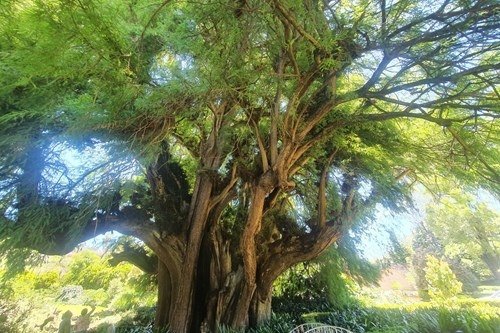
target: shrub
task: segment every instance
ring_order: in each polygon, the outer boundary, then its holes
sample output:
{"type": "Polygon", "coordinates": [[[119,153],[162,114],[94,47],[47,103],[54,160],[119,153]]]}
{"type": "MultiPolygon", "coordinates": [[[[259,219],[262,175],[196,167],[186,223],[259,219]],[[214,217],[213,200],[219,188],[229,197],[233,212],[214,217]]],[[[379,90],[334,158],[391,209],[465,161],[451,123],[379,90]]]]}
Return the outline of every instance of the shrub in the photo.
{"type": "Polygon", "coordinates": [[[156,289],[149,284],[149,279],[135,278],[131,278],[126,284],[122,283],[119,279],[114,279],[111,283],[108,293],[112,299],[111,307],[120,311],[124,311],[146,306],[153,306],[156,302],[156,289]]]}
{"type": "Polygon", "coordinates": [[[138,307],[133,315],[125,317],[116,324],[116,332],[125,333],[152,333],[155,314],[155,307],[138,307]]]}
{"type": "Polygon", "coordinates": [[[97,254],[91,251],[83,251],[74,255],[70,264],[68,273],[64,277],[65,283],[79,285],[86,289],[98,289],[102,288],[107,289],[112,278],[112,270],[108,263],[100,258],[97,254]]]}
{"type": "Polygon", "coordinates": [[[60,279],[58,272],[54,271],[50,271],[39,274],[35,277],[34,286],[35,289],[48,289],[54,286],[55,286],[59,285],[60,279]]]}
{"type": "Polygon", "coordinates": [[[23,299],[33,296],[33,292],[36,278],[36,274],[30,271],[25,271],[18,274],[13,277],[6,280],[2,287],[3,291],[2,290],[3,297],[8,298],[12,298],[12,300],[16,300],[23,299]]]}
{"type": "Polygon", "coordinates": [[[127,263],[121,263],[116,266],[111,266],[106,258],[102,258],[94,252],[89,250],[85,250],[74,255],[69,266],[68,272],[64,277],[64,282],[68,284],[75,284],[80,285],[85,289],[107,289],[113,279],[118,279],[122,282],[127,281],[132,271],[138,272],[138,269],[127,263]]]}
{"type": "Polygon", "coordinates": [[[424,270],[426,279],[428,284],[428,292],[431,299],[438,302],[448,301],[456,297],[462,290],[462,283],[458,281],[446,262],[429,255],[427,258],[427,266],[424,270]]]}
{"type": "Polygon", "coordinates": [[[105,306],[109,304],[110,300],[108,293],[103,289],[97,289],[95,290],[85,290],[85,295],[88,302],[89,300],[91,304],[95,304],[97,306],[105,306]]]}
{"type": "Polygon", "coordinates": [[[246,331],[249,333],[287,333],[291,331],[297,324],[297,323],[292,316],[285,314],[273,314],[271,318],[268,322],[264,323],[256,328],[253,329],[251,328],[246,331]]]}

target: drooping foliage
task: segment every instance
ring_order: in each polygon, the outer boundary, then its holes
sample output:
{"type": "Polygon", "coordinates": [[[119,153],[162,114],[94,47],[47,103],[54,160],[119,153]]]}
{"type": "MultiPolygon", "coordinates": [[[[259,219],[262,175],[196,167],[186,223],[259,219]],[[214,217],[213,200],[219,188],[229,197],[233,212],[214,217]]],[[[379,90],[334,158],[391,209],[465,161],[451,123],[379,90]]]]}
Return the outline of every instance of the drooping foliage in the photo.
{"type": "Polygon", "coordinates": [[[288,270],[277,279],[274,285],[273,311],[277,313],[289,313],[299,318],[301,314],[311,312],[326,311],[331,308],[342,309],[357,303],[352,294],[361,286],[375,285],[380,276],[380,272],[377,266],[371,263],[363,257],[363,252],[358,249],[359,243],[351,237],[344,237],[319,257],[311,262],[298,264],[288,270]]]}
{"type": "Polygon", "coordinates": [[[498,191],[498,41],[498,3],[492,0],[309,1],[185,1],[119,0],[60,1],[25,0],[1,2],[0,11],[0,234],[3,248],[30,247],[46,253],[67,253],[78,243],[112,229],[139,238],[158,256],[159,298],[157,325],[171,325],[174,332],[196,331],[203,321],[213,328],[220,324],[241,327],[269,316],[271,283],[290,266],[318,256],[378,203],[395,210],[406,206],[411,183],[431,183],[436,177],[453,175],[464,181],[498,191]]]}

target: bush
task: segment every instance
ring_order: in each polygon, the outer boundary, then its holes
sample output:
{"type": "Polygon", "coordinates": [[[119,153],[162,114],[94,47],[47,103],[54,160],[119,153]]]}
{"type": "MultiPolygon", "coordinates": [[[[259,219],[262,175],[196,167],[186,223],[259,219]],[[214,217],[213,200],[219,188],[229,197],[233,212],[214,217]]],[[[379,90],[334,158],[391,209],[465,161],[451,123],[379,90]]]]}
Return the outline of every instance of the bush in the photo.
{"type": "Polygon", "coordinates": [[[35,286],[36,274],[30,271],[25,271],[14,276],[9,278],[2,284],[0,293],[4,299],[21,300],[33,296],[33,291],[35,286]]]}
{"type": "Polygon", "coordinates": [[[60,285],[59,284],[60,280],[59,275],[59,273],[55,271],[50,271],[39,274],[35,277],[34,286],[35,289],[48,289],[54,286],[60,285]]]}
{"type": "Polygon", "coordinates": [[[117,279],[112,280],[108,293],[112,299],[111,306],[113,308],[120,311],[124,311],[146,306],[153,306],[156,302],[156,289],[150,285],[146,283],[144,279],[131,278],[126,284],[123,283],[117,279]]]}
{"type": "Polygon", "coordinates": [[[121,263],[116,266],[111,266],[106,258],[102,258],[94,252],[89,250],[85,250],[74,255],[69,266],[68,272],[64,277],[64,282],[68,284],[73,284],[80,285],[85,289],[107,289],[113,279],[118,279],[122,282],[127,281],[131,272],[139,270],[129,263],[121,263]]]}
{"type": "Polygon", "coordinates": [[[448,301],[456,297],[462,290],[462,283],[458,281],[446,262],[429,255],[427,258],[427,266],[424,270],[425,272],[425,276],[428,286],[428,292],[431,299],[438,302],[448,301]]]}
{"type": "Polygon", "coordinates": [[[97,306],[106,306],[109,304],[110,300],[108,293],[103,289],[98,289],[96,290],[86,290],[84,294],[87,301],[90,301],[91,304],[95,304],[97,306]]]}
{"type": "Polygon", "coordinates": [[[79,285],[86,289],[98,289],[102,288],[107,289],[112,278],[112,270],[108,263],[100,258],[95,252],[89,251],[83,251],[74,255],[70,264],[68,273],[64,277],[65,283],[79,285]]]}
{"type": "Polygon", "coordinates": [[[133,315],[125,317],[116,324],[116,332],[125,333],[140,333],[153,332],[153,326],[155,315],[155,307],[139,307],[133,315]]]}

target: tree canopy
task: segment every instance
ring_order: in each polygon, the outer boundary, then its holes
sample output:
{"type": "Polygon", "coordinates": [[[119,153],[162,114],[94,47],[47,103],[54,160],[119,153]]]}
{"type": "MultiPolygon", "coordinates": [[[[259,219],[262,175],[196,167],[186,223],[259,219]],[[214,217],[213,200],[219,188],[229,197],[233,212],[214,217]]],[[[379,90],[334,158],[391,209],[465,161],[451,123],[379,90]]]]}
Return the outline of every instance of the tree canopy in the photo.
{"type": "Polygon", "coordinates": [[[317,257],[356,221],[369,221],[371,209],[378,203],[395,210],[406,207],[412,183],[430,184],[438,177],[456,177],[466,183],[498,191],[498,146],[500,7],[495,0],[320,1],[316,0],[224,1],[80,0],[64,1],[20,0],[0,4],[0,233],[2,249],[33,248],[45,253],[68,253],[76,244],[112,229],[141,239],[158,257],[159,294],[156,323],[160,326],[170,325],[174,332],[196,331],[203,321],[212,329],[221,323],[237,327],[258,323],[269,316],[272,282],[291,265],[317,257]]]}

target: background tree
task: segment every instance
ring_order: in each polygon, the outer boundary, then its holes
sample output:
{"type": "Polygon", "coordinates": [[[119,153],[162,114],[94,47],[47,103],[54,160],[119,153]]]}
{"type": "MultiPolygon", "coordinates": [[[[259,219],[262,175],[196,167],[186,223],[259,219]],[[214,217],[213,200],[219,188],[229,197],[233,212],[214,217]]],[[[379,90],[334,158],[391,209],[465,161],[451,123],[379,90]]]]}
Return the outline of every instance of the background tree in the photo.
{"type": "Polygon", "coordinates": [[[429,181],[437,175],[454,175],[471,184],[487,179],[489,188],[498,189],[498,133],[495,120],[498,116],[499,5],[495,0],[387,1],[200,1],[196,2],[92,0],[88,1],[25,0],[2,2],[0,10],[0,150],[1,235],[3,249],[30,247],[49,254],[68,252],[79,243],[111,229],[141,239],[158,257],[158,300],[156,325],[169,325],[174,332],[197,331],[202,322],[214,329],[219,323],[239,327],[269,318],[272,282],[290,266],[317,257],[343,234],[355,219],[364,219],[377,202],[396,210],[407,203],[408,183],[429,181]]]}
{"type": "Polygon", "coordinates": [[[480,202],[478,198],[474,199],[463,190],[459,188],[454,190],[450,189],[447,195],[443,195],[437,202],[431,203],[427,209],[427,218],[426,223],[444,246],[445,253],[451,257],[459,258],[477,271],[481,270],[481,265],[487,268],[494,279],[500,279],[499,270],[500,266],[499,233],[500,217],[484,203],[480,202]]]}
{"type": "Polygon", "coordinates": [[[424,299],[429,299],[429,285],[426,276],[425,270],[428,265],[428,258],[433,257],[445,262],[449,266],[453,273],[462,284],[463,290],[469,292],[476,291],[480,283],[480,276],[479,272],[468,265],[462,259],[447,254],[443,245],[436,236],[425,224],[421,224],[417,229],[412,240],[412,246],[410,259],[414,277],[420,296],[424,299]]]}
{"type": "Polygon", "coordinates": [[[454,299],[462,290],[462,285],[456,278],[447,263],[432,256],[427,257],[427,266],[425,269],[425,275],[429,285],[429,293],[431,300],[439,302],[445,302],[454,299]]]}

